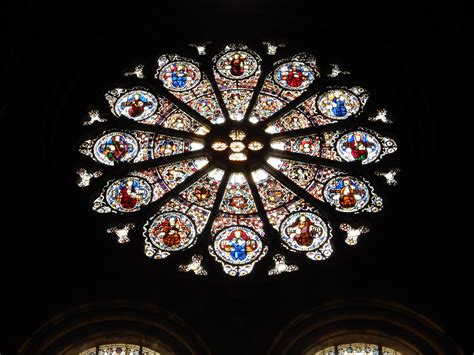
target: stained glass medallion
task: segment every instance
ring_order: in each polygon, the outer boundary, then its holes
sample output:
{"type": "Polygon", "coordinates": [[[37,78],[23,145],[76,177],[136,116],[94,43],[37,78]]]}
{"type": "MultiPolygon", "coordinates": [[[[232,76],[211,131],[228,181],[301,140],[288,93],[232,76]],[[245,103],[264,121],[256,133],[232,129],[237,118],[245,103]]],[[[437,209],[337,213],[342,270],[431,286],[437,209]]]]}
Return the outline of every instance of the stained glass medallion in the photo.
{"type": "Polygon", "coordinates": [[[113,88],[105,93],[108,110],[94,111],[98,118],[87,123],[88,131],[79,147],[88,170],[97,172],[84,186],[97,190],[92,200],[92,210],[109,216],[114,221],[108,230],[121,227],[127,223],[142,226],[128,231],[131,238],[141,229],[145,255],[156,260],[165,259],[183,269],[183,260],[194,260],[197,254],[202,268],[216,262],[228,276],[243,276],[260,269],[265,275],[281,275],[273,270],[275,258],[288,262],[293,272],[301,268],[302,259],[309,262],[324,260],[334,255],[334,238],[346,238],[344,231],[370,223],[383,209],[386,183],[382,171],[399,171],[396,161],[397,143],[382,123],[371,120],[383,109],[369,99],[369,93],[345,74],[343,82],[337,78],[311,54],[301,53],[271,62],[264,53],[241,44],[231,44],[207,49],[205,55],[160,54],[144,73],[155,73],[152,77],[127,75],[120,88],[113,88]],[[335,228],[344,224],[345,229],[335,228]]]}

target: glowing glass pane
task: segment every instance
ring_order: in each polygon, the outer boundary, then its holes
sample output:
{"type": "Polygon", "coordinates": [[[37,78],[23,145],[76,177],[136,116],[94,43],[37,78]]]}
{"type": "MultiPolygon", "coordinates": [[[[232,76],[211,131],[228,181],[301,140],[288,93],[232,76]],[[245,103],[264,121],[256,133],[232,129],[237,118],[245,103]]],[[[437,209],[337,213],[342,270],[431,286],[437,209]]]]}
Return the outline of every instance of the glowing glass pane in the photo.
{"type": "Polygon", "coordinates": [[[243,161],[247,160],[247,155],[244,153],[233,153],[229,154],[229,160],[232,161],[243,161]]]}
{"type": "Polygon", "coordinates": [[[252,141],[248,144],[248,148],[251,150],[256,151],[260,150],[265,146],[260,142],[256,141],[252,141]]]}
{"type": "MultiPolygon", "coordinates": [[[[266,76],[262,76],[262,57],[242,44],[229,44],[212,58],[210,79],[198,61],[173,54],[159,55],[155,74],[156,84],[174,96],[176,100],[145,87],[114,88],[104,95],[118,127],[104,131],[94,123],[109,121],[107,116],[96,110],[89,112],[90,119],[84,125],[100,128],[82,143],[79,150],[98,166],[78,169],[81,188],[94,188],[95,183],[103,187],[94,198],[92,209],[99,213],[125,214],[140,211],[137,216],[146,215],[146,223],[142,224],[146,255],[156,260],[193,247],[200,237],[208,238],[208,251],[229,275],[242,276],[251,272],[258,261],[264,258],[273,242],[267,245],[265,231],[273,227],[286,252],[303,254],[312,260],[325,260],[333,253],[331,217],[337,212],[339,216],[380,212],[384,203],[372,186],[372,176],[395,186],[394,176],[400,169],[367,170],[360,177],[348,173],[378,162],[386,155],[396,152],[398,146],[394,140],[365,127],[363,122],[375,120],[374,113],[363,113],[369,95],[364,88],[326,85],[333,77],[324,72],[325,81],[317,81],[320,74],[314,57],[304,52],[276,62],[266,76]],[[319,126],[349,121],[342,128],[331,130],[319,126]],[[123,172],[106,181],[101,181],[114,170],[123,172]],[[298,98],[291,110],[285,110],[285,106],[298,98]],[[189,107],[182,110],[180,101],[189,107]],[[212,167],[204,168],[211,161],[212,167]]],[[[337,233],[345,232],[353,245],[360,233],[369,232],[368,228],[356,235],[348,230],[358,224],[338,220],[337,233]]],[[[205,256],[201,257],[194,268],[182,263],[179,270],[199,270],[204,275],[205,256]]],[[[286,270],[285,255],[273,253],[275,263],[286,270]]],[[[380,108],[376,114],[385,118],[381,123],[391,123],[384,108],[380,108]]],[[[276,265],[271,274],[283,272],[276,265]]]]}
{"type": "Polygon", "coordinates": [[[217,142],[216,142],[211,145],[212,149],[216,150],[217,151],[222,151],[228,148],[227,144],[224,142],[219,141],[217,142]]]}
{"type": "Polygon", "coordinates": [[[235,142],[231,142],[230,146],[229,146],[232,151],[235,152],[242,152],[246,147],[244,143],[237,141],[233,141],[235,142]]]}
{"type": "Polygon", "coordinates": [[[243,131],[239,130],[233,130],[229,135],[229,137],[233,140],[238,141],[242,141],[246,136],[246,135],[243,131]]]}
{"type": "Polygon", "coordinates": [[[244,174],[240,173],[234,173],[230,176],[228,184],[226,188],[220,208],[224,212],[232,214],[245,214],[256,213],[257,211],[254,200],[251,193],[250,188],[244,174]]]}
{"type": "Polygon", "coordinates": [[[330,131],[319,134],[281,139],[276,139],[271,141],[271,147],[275,149],[296,153],[320,157],[326,159],[338,161],[359,161],[363,164],[368,164],[379,161],[385,155],[394,153],[397,149],[397,145],[393,139],[379,135],[379,134],[370,130],[355,130],[351,131],[330,131]]]}
{"type": "Polygon", "coordinates": [[[301,53],[291,58],[275,63],[275,69],[265,79],[262,90],[257,99],[257,103],[250,117],[251,122],[259,121],[263,121],[275,113],[306,91],[319,75],[319,72],[317,67],[315,58],[305,53],[301,53]]]}
{"type": "Polygon", "coordinates": [[[287,203],[297,196],[296,195],[274,178],[261,169],[252,172],[252,177],[255,183],[265,209],[266,211],[272,210],[281,206],[287,203]]]}
{"type": "Polygon", "coordinates": [[[182,192],[180,195],[181,197],[189,202],[205,208],[211,210],[215,202],[216,195],[224,174],[224,171],[220,169],[214,169],[182,192]]]}
{"type": "Polygon", "coordinates": [[[357,116],[362,110],[368,98],[368,93],[363,89],[359,87],[355,87],[348,89],[340,87],[340,88],[323,91],[312,96],[283,116],[277,119],[268,126],[266,130],[270,134],[307,128],[313,126],[321,126],[334,123],[357,116]]]}
{"type": "Polygon", "coordinates": [[[214,66],[214,75],[218,88],[221,92],[223,100],[232,120],[239,121],[243,119],[253,94],[253,90],[256,86],[261,73],[260,66],[261,58],[254,52],[249,50],[246,46],[238,44],[231,44],[213,58],[214,66]]]}
{"type": "Polygon", "coordinates": [[[139,131],[126,131],[128,132],[112,131],[114,132],[105,133],[95,139],[87,140],[81,145],[81,153],[89,156],[96,161],[106,165],[114,165],[118,163],[135,163],[183,153],[201,149],[203,148],[203,144],[189,139],[180,138],[156,134],[151,132],[139,131]]]}
{"type": "Polygon", "coordinates": [[[179,109],[176,106],[163,96],[154,94],[148,91],[134,89],[130,90],[118,88],[108,92],[105,96],[110,106],[112,113],[117,116],[123,116],[134,121],[138,121],[143,124],[152,125],[157,125],[174,130],[191,132],[200,135],[206,135],[210,130],[190,116],[179,109]]]}
{"type": "Polygon", "coordinates": [[[212,86],[207,77],[199,68],[197,63],[189,59],[181,57],[177,55],[161,55],[158,60],[158,68],[155,77],[161,81],[166,89],[179,99],[188,105],[201,115],[213,123],[220,123],[223,119],[223,115],[213,91],[212,86]]]}
{"type": "Polygon", "coordinates": [[[402,353],[390,348],[383,345],[381,350],[378,345],[366,343],[352,343],[350,344],[342,344],[340,345],[327,347],[322,350],[316,352],[315,355],[402,355],[402,353]]]}

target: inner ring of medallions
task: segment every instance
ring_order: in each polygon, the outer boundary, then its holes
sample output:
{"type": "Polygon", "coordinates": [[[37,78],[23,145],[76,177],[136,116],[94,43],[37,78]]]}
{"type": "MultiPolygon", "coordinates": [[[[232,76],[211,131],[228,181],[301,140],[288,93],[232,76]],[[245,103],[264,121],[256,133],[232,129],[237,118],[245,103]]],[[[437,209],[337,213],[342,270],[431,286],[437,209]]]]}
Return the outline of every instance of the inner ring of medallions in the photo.
{"type": "Polygon", "coordinates": [[[226,165],[244,166],[252,165],[265,156],[269,147],[269,142],[267,134],[263,130],[248,123],[243,122],[239,124],[231,121],[230,123],[219,126],[214,126],[210,133],[206,137],[206,144],[208,151],[215,160],[226,165]]]}

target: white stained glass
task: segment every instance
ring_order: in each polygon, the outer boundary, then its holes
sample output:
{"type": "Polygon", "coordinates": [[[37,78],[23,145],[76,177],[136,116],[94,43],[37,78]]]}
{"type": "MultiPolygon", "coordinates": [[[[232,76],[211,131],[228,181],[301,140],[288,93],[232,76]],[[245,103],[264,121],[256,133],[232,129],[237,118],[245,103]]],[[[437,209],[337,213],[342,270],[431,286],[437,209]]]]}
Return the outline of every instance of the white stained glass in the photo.
{"type": "Polygon", "coordinates": [[[234,161],[243,161],[247,160],[247,155],[243,153],[233,153],[229,154],[229,160],[234,161]]]}
{"type": "Polygon", "coordinates": [[[230,144],[230,149],[234,152],[242,152],[245,148],[245,144],[241,142],[237,141],[235,141],[230,144]]]}
{"type": "Polygon", "coordinates": [[[227,144],[225,142],[217,141],[211,145],[212,149],[216,150],[217,151],[222,151],[228,148],[227,144]]]}
{"type": "Polygon", "coordinates": [[[235,141],[242,141],[246,136],[246,135],[243,131],[239,130],[233,130],[229,135],[230,138],[235,141]]]}
{"type": "Polygon", "coordinates": [[[250,150],[257,151],[262,149],[264,145],[260,142],[256,141],[251,141],[248,145],[248,147],[250,150]]]}

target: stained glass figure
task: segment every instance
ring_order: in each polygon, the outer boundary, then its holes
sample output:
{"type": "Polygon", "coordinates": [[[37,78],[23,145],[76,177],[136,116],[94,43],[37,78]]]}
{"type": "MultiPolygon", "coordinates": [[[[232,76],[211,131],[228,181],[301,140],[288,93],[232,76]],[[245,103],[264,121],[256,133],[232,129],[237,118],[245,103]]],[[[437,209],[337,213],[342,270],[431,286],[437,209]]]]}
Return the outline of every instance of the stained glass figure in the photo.
{"type": "Polygon", "coordinates": [[[328,181],[324,188],[324,198],[339,211],[347,213],[354,213],[366,209],[372,212],[379,212],[383,206],[383,202],[381,198],[376,195],[373,191],[371,192],[371,187],[360,179],[350,176],[338,176],[328,181]]]}
{"type": "Polygon", "coordinates": [[[95,139],[86,140],[81,146],[80,152],[105,165],[113,165],[121,163],[136,163],[167,156],[175,155],[202,149],[204,146],[202,142],[193,140],[169,136],[143,131],[126,131],[128,132],[113,131],[104,134],[95,139]]]}
{"type": "Polygon", "coordinates": [[[259,121],[263,121],[280,110],[289,103],[306,91],[311,84],[319,77],[319,70],[316,65],[316,59],[312,56],[306,53],[300,53],[291,58],[282,60],[276,63],[273,71],[265,79],[262,90],[257,99],[257,103],[250,117],[250,121],[254,123],[259,121]]]}
{"type": "Polygon", "coordinates": [[[349,89],[342,87],[319,92],[309,98],[292,110],[269,124],[266,130],[270,134],[307,128],[313,126],[322,126],[337,123],[359,115],[362,111],[369,97],[369,95],[366,90],[360,87],[353,87],[349,89]]]}
{"type": "Polygon", "coordinates": [[[183,182],[190,176],[205,166],[208,162],[208,158],[199,158],[161,166],[132,172],[126,177],[120,179],[109,181],[101,194],[96,199],[93,204],[93,209],[98,213],[136,212],[143,206],[155,201],[162,197],[169,191],[183,182]]]}
{"type": "Polygon", "coordinates": [[[181,212],[172,211],[158,214],[145,224],[146,236],[146,255],[156,259],[162,259],[168,257],[171,252],[181,251],[190,247],[196,242],[196,229],[194,224],[191,219],[181,212]]]}
{"type": "Polygon", "coordinates": [[[162,95],[155,94],[150,91],[136,88],[132,89],[117,88],[108,92],[105,96],[109,104],[112,114],[118,117],[122,116],[128,119],[139,122],[143,124],[160,126],[174,130],[190,132],[200,135],[204,135],[209,132],[209,128],[205,126],[192,117],[187,114],[162,95]]]}
{"type": "Polygon", "coordinates": [[[158,58],[158,66],[155,77],[160,80],[168,91],[195,110],[198,113],[213,123],[222,123],[224,119],[223,115],[214,93],[210,82],[208,78],[201,70],[198,63],[190,59],[181,57],[173,54],[174,55],[163,55],[158,58]]]}
{"type": "Polygon", "coordinates": [[[237,44],[232,44],[227,46],[224,50],[213,58],[214,66],[214,75],[218,87],[221,92],[223,99],[231,119],[238,121],[243,119],[253,94],[253,90],[257,84],[261,73],[260,65],[261,59],[256,53],[248,49],[245,45],[237,44]]]}
{"type": "MultiPolygon", "coordinates": [[[[112,221],[107,232],[114,235],[119,243],[126,243],[141,229],[145,256],[155,259],[177,260],[172,255],[191,258],[175,265],[178,270],[204,276],[208,272],[204,267],[210,258],[221,265],[225,274],[240,277],[259,269],[269,276],[297,270],[298,266],[286,263],[303,256],[315,261],[325,260],[334,253],[333,237],[345,238],[347,244],[355,246],[361,234],[369,232],[366,218],[383,209],[383,186],[372,184],[385,180],[390,185],[396,185],[396,164],[397,142],[387,133],[379,134],[380,123],[390,123],[386,110],[370,103],[368,91],[355,84],[347,72],[334,65],[326,72],[319,69],[312,54],[303,53],[272,63],[263,63],[271,57],[263,56],[242,44],[230,44],[214,50],[197,44],[199,61],[174,54],[159,55],[154,78],[145,77],[143,67],[125,73],[139,82],[138,86],[110,89],[105,95],[110,112],[91,111],[85,125],[91,131],[78,147],[86,160],[80,165],[78,186],[102,187],[94,195],[92,209],[99,213],[107,213],[112,221]],[[260,261],[273,255],[274,267],[260,261]],[[335,85],[331,80],[338,76],[348,82],[335,85]]],[[[268,55],[274,55],[278,45],[267,43],[268,55]]],[[[339,348],[331,347],[332,355],[339,354],[339,348]]],[[[359,349],[358,343],[342,345],[359,349]]],[[[361,353],[370,347],[360,347],[361,353]]]]}
{"type": "Polygon", "coordinates": [[[385,137],[371,130],[365,129],[360,130],[340,131],[326,131],[321,134],[317,134],[281,139],[276,139],[271,142],[271,146],[275,149],[301,154],[319,157],[331,160],[352,162],[353,161],[359,161],[363,164],[369,164],[381,160],[385,155],[394,153],[397,149],[397,145],[393,139],[385,137]]]}

